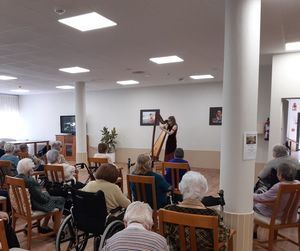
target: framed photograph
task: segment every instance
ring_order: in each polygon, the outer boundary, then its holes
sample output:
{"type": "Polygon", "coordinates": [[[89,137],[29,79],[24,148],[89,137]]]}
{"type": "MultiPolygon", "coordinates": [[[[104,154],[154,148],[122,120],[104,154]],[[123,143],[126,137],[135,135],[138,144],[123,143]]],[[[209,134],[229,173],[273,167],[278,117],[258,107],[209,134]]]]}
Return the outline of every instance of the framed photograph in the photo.
{"type": "MultiPolygon", "coordinates": [[[[155,122],[155,118],[156,112],[160,113],[160,110],[158,109],[147,109],[145,110],[140,110],[140,125],[143,126],[153,126],[155,122]]],[[[160,122],[157,122],[157,126],[159,123],[160,122]]]]}
{"type": "Polygon", "coordinates": [[[209,125],[215,126],[213,125],[217,125],[216,126],[222,125],[222,107],[210,107],[209,114],[209,125]]]}

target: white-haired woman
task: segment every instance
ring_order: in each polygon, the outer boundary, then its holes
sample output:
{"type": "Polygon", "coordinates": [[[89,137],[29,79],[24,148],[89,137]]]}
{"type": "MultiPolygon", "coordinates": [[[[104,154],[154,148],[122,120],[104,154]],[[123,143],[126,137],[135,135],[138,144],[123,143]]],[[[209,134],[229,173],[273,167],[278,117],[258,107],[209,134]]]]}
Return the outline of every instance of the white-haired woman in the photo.
{"type": "Polygon", "coordinates": [[[76,170],[75,166],[65,163],[61,163],[61,154],[56,150],[52,149],[48,151],[46,155],[47,156],[48,164],[55,165],[62,165],[64,170],[64,174],[65,180],[66,182],[71,181],[72,181],[72,187],[76,189],[80,189],[84,187],[84,184],[78,181],[76,181],[75,175],[77,170],[76,170]]]}
{"type": "Polygon", "coordinates": [[[107,251],[114,250],[123,250],[150,251],[160,251],[167,250],[167,244],[165,238],[160,235],[156,233],[151,231],[153,224],[152,214],[152,210],[148,204],[141,202],[137,201],[132,203],[127,207],[124,218],[125,229],[117,233],[107,240],[106,245],[103,250],[107,251]]]}
{"type": "MultiPolygon", "coordinates": [[[[51,212],[56,208],[60,210],[61,214],[57,214],[54,220],[56,226],[59,226],[60,221],[65,202],[65,198],[58,196],[51,196],[46,192],[42,192],[42,188],[36,180],[32,178],[34,164],[32,160],[28,158],[23,158],[25,159],[20,160],[17,167],[18,175],[15,177],[19,178],[24,179],[26,187],[28,188],[30,195],[31,204],[33,210],[37,210],[45,212],[51,212]]],[[[43,227],[38,229],[42,233],[53,231],[47,227],[49,219],[46,219],[44,222],[43,227]]]]}
{"type": "Polygon", "coordinates": [[[51,146],[52,151],[53,150],[57,150],[59,153],[59,163],[61,164],[66,163],[64,164],[68,164],[68,163],[65,158],[63,154],[61,153],[62,151],[62,142],[60,141],[54,141],[51,146]]]}
{"type": "MultiPolygon", "coordinates": [[[[179,184],[179,189],[183,196],[183,201],[177,205],[169,205],[165,207],[165,209],[184,213],[204,215],[219,216],[219,214],[214,210],[206,207],[201,203],[201,201],[208,189],[207,179],[201,174],[194,171],[190,171],[183,175],[181,182],[179,184]]],[[[213,236],[211,230],[204,229],[196,229],[197,242],[197,246],[199,250],[213,250],[213,236]]],[[[179,231],[178,226],[171,224],[166,224],[166,231],[167,239],[170,250],[180,250],[179,235],[179,231]]],[[[229,233],[229,229],[226,228],[221,220],[220,216],[219,219],[219,241],[224,241],[228,239],[229,233]]],[[[186,238],[186,245],[188,251],[190,248],[190,239],[186,238]]]]}
{"type": "Polygon", "coordinates": [[[5,154],[1,156],[0,160],[7,160],[11,162],[12,164],[12,166],[11,171],[12,175],[16,175],[17,173],[16,169],[19,161],[19,159],[18,157],[14,155],[14,152],[15,148],[13,144],[9,143],[5,143],[4,148],[5,154]]]}

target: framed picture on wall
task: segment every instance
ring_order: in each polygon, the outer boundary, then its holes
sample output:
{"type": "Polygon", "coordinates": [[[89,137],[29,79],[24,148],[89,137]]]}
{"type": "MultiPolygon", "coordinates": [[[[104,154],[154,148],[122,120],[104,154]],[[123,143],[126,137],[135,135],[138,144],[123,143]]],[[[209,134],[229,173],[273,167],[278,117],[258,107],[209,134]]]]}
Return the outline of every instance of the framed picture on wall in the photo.
{"type": "MultiPolygon", "coordinates": [[[[147,109],[145,110],[140,110],[140,125],[143,126],[153,126],[155,122],[155,118],[156,112],[160,113],[160,110],[158,109],[147,109]]],[[[157,126],[159,123],[160,122],[157,122],[157,126]]]]}
{"type": "Polygon", "coordinates": [[[222,107],[210,107],[209,114],[209,125],[215,126],[213,125],[217,125],[216,126],[222,125],[222,107]]]}

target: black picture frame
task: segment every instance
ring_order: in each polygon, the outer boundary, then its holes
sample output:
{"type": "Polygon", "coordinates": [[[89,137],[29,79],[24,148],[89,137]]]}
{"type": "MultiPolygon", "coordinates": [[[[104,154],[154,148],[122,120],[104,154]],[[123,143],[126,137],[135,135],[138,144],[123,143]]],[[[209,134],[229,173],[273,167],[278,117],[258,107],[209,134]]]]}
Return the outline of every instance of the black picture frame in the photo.
{"type": "MultiPolygon", "coordinates": [[[[160,113],[160,109],[142,109],[144,110],[140,110],[140,126],[153,126],[155,122],[155,116],[156,112],[160,113]]],[[[159,121],[158,120],[156,125],[159,125],[159,121]]]]}
{"type": "Polygon", "coordinates": [[[214,126],[221,126],[222,124],[222,107],[210,107],[209,110],[209,125],[214,126]]]}

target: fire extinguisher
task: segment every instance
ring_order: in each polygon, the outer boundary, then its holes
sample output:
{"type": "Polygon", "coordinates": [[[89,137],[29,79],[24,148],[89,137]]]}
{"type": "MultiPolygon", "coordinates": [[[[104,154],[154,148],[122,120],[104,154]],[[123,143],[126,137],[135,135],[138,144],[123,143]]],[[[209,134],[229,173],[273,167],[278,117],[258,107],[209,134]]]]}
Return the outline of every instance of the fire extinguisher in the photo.
{"type": "Polygon", "coordinates": [[[269,140],[269,136],[270,124],[270,119],[268,118],[266,122],[264,124],[264,140],[268,141],[269,140]]]}

